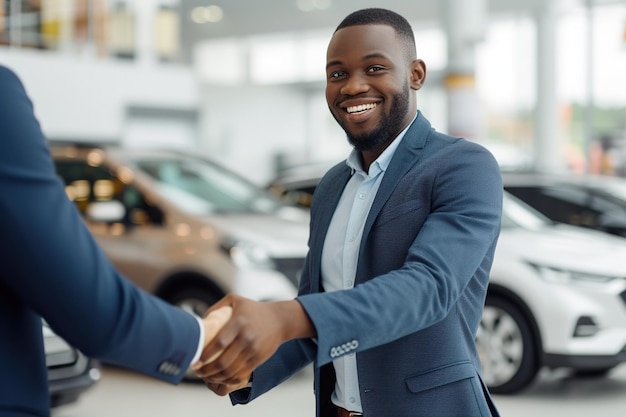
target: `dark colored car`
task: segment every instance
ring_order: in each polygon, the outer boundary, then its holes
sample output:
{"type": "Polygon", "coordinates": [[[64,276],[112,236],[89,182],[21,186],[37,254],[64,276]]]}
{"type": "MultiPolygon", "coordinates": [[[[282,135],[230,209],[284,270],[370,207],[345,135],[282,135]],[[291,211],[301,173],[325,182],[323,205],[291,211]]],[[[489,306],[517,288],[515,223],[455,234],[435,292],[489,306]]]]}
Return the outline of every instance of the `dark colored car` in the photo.
{"type": "Polygon", "coordinates": [[[54,333],[44,321],[42,328],[44,339],[50,398],[52,407],[56,407],[74,402],[78,399],[83,392],[91,387],[99,380],[101,375],[99,362],[88,358],[79,351],[71,346],[63,339],[54,333]]]}
{"type": "Polygon", "coordinates": [[[504,186],[507,191],[555,222],[562,223],[594,229],[620,236],[626,237],[626,180],[620,178],[601,176],[582,176],[547,174],[528,172],[503,172],[503,178],[504,186]]]}
{"type": "Polygon", "coordinates": [[[307,209],[309,209],[312,201],[312,197],[317,185],[321,178],[328,170],[334,166],[337,162],[318,162],[287,168],[282,171],[265,187],[271,192],[288,204],[307,209]]]}

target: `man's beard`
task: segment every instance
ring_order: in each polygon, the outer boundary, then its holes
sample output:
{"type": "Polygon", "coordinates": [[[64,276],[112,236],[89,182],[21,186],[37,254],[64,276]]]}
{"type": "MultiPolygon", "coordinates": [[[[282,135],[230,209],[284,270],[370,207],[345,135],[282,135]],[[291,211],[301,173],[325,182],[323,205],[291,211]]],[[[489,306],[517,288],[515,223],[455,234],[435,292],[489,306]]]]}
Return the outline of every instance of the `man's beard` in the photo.
{"type": "Polygon", "coordinates": [[[371,151],[380,147],[392,139],[396,135],[400,133],[403,123],[409,108],[409,100],[410,90],[406,84],[402,92],[393,96],[393,100],[391,108],[388,114],[384,114],[380,123],[373,131],[358,135],[352,135],[343,125],[342,127],[346,133],[349,143],[358,151],[371,151]]]}

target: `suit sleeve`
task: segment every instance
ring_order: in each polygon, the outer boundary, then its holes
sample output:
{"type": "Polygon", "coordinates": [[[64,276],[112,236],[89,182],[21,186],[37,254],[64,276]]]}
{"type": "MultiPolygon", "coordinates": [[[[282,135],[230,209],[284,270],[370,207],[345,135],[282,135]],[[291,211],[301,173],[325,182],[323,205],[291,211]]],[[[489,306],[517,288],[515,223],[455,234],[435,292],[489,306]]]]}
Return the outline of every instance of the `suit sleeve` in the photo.
{"type": "Polygon", "coordinates": [[[282,345],[273,356],[254,370],[253,377],[253,381],[251,387],[236,391],[230,394],[232,404],[245,404],[262,395],[283,382],[308,365],[314,360],[316,349],[315,342],[310,339],[297,339],[286,342],[282,345]]]}
{"type": "Polygon", "coordinates": [[[7,68],[0,66],[0,252],[3,256],[0,283],[25,304],[44,318],[57,333],[88,356],[105,360],[176,384],[181,380],[199,344],[200,331],[198,323],[193,316],[158,299],[137,288],[117,273],[92,237],[74,206],[66,196],[62,182],[57,178],[45,139],[34,113],[33,107],[19,79],[7,68]]]}

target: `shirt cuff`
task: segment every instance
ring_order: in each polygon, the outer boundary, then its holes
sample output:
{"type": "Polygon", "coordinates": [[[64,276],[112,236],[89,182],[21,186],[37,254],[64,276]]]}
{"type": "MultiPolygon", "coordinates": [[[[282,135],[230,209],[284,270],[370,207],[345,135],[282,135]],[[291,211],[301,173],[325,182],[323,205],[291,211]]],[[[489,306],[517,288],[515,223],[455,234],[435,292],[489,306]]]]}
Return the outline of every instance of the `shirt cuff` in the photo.
{"type": "Polygon", "coordinates": [[[198,345],[196,352],[192,359],[191,364],[193,364],[197,361],[198,361],[202,352],[204,344],[205,338],[205,332],[204,325],[202,319],[198,316],[194,314],[192,314],[193,316],[196,320],[199,326],[200,332],[199,338],[198,345]]]}

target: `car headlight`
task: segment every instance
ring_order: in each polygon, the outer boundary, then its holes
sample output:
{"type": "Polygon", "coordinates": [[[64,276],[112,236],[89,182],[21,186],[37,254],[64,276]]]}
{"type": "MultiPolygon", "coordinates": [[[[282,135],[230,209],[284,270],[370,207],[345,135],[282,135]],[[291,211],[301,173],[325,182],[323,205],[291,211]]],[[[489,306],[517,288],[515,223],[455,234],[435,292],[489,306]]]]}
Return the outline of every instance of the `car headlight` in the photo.
{"type": "Polygon", "coordinates": [[[563,284],[574,284],[579,283],[583,284],[587,283],[596,284],[602,284],[610,282],[619,278],[614,276],[577,271],[530,263],[530,264],[538,273],[541,278],[550,283],[563,284]]]}
{"type": "Polygon", "coordinates": [[[223,249],[227,252],[235,264],[237,266],[241,268],[258,268],[273,269],[275,266],[268,252],[262,247],[256,244],[250,242],[233,240],[222,244],[223,249]]]}

